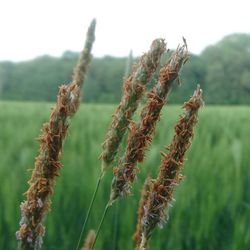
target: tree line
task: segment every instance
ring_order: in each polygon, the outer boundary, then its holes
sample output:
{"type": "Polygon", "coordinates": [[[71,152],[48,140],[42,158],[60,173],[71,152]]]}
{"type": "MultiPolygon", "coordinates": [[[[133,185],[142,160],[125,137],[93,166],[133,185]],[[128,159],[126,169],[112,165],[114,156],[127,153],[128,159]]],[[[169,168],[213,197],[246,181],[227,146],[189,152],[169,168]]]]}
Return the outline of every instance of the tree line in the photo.
{"type": "MultiPolygon", "coordinates": [[[[204,98],[206,103],[211,104],[250,104],[250,34],[232,34],[224,38],[216,44],[209,46],[199,55],[191,55],[190,59],[183,68],[180,78],[181,88],[177,84],[170,97],[169,103],[181,103],[185,100],[187,95],[191,95],[197,83],[199,83],[204,91],[204,98]]],[[[0,62],[0,98],[3,100],[17,100],[54,101],[59,85],[70,82],[72,74],[72,70],[77,61],[79,53],[67,51],[59,58],[45,56],[39,57],[32,60],[18,63],[8,62],[0,62]]],[[[123,79],[128,72],[128,63],[132,58],[121,58],[107,56],[100,58],[94,58],[87,76],[83,89],[85,102],[106,103],[114,103],[119,101],[121,96],[123,79]]],[[[153,78],[150,86],[158,79],[153,78]]],[[[169,56],[171,52],[165,55],[165,59],[169,56]]],[[[132,62],[136,62],[135,58],[132,62]]]]}

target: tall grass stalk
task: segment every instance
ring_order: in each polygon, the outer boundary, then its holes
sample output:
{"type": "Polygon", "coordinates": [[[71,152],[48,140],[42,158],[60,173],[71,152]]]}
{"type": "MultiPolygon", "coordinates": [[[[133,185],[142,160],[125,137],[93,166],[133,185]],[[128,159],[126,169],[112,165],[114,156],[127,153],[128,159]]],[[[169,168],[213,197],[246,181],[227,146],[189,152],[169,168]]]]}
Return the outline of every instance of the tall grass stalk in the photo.
{"type": "Polygon", "coordinates": [[[152,181],[146,203],[144,207],[143,216],[141,220],[141,235],[140,250],[148,249],[148,243],[153,231],[157,225],[162,226],[164,223],[166,218],[165,211],[170,204],[175,186],[179,183],[183,176],[180,173],[184,163],[185,154],[190,145],[194,134],[193,131],[197,122],[198,110],[203,105],[202,96],[202,92],[199,85],[190,100],[184,104],[185,113],[180,117],[179,121],[175,127],[175,134],[171,143],[167,148],[169,150],[169,154],[162,153],[163,157],[157,179],[152,181]]]}
{"type": "Polygon", "coordinates": [[[53,109],[48,122],[43,125],[41,134],[39,138],[40,146],[39,156],[37,156],[31,178],[29,181],[29,187],[26,193],[26,200],[21,203],[21,215],[20,228],[16,235],[19,245],[19,250],[28,250],[39,249],[42,245],[45,229],[44,225],[45,217],[49,210],[51,202],[50,198],[52,194],[56,179],[62,166],[60,161],[61,157],[63,144],[69,125],[69,119],[74,115],[78,108],[80,103],[80,88],[83,82],[86,72],[91,60],[91,51],[94,40],[95,24],[95,20],[93,20],[88,30],[85,45],[79,61],[76,67],[71,84],[61,86],[58,93],[57,102],[53,109]]]}
{"type": "Polygon", "coordinates": [[[112,117],[113,117],[104,142],[102,145],[102,152],[100,158],[102,159],[102,163],[101,172],[97,182],[87,213],[80,235],[76,249],[79,249],[81,239],[90,216],[93,205],[96,198],[101,181],[107,169],[113,161],[116,155],[124,134],[132,117],[138,106],[140,100],[145,90],[145,86],[150,80],[152,76],[156,70],[159,64],[161,56],[166,50],[166,45],[163,39],[155,39],[152,43],[149,51],[140,58],[138,63],[133,69],[132,73],[128,76],[124,82],[123,91],[123,95],[121,101],[112,117]]]}

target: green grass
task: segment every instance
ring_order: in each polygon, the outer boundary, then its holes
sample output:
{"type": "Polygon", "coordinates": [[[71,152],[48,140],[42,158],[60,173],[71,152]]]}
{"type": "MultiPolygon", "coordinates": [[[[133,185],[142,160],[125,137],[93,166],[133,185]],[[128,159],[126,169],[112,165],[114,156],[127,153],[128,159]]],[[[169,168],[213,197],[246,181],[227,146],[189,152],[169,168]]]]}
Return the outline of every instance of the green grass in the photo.
{"type": "MultiPolygon", "coordinates": [[[[249,154],[250,150],[249,132],[250,128],[250,107],[206,107],[201,111],[199,121],[192,146],[188,153],[184,171],[185,179],[177,188],[174,196],[176,200],[169,212],[169,220],[164,230],[157,229],[152,237],[151,245],[153,250],[164,249],[195,249],[227,250],[250,249],[250,188],[249,154]]],[[[51,250],[55,249],[66,250],[75,248],[80,231],[100,168],[98,157],[100,153],[100,145],[104,137],[113,112],[115,107],[111,105],[90,105],[82,104],[80,111],[72,120],[71,127],[65,143],[62,161],[64,166],[57,181],[53,198],[52,209],[46,220],[46,235],[43,249],[51,250]]],[[[0,190],[0,249],[16,249],[15,231],[17,230],[20,217],[19,205],[27,188],[27,183],[33,163],[38,150],[38,145],[35,140],[40,132],[41,124],[47,120],[52,104],[35,103],[0,102],[0,122],[1,126],[0,139],[0,175],[1,179],[0,190]]],[[[135,226],[139,190],[147,173],[155,177],[160,161],[160,153],[170,142],[173,132],[173,127],[182,111],[180,107],[173,106],[165,108],[150,150],[147,155],[134,189],[134,195],[120,201],[118,205],[113,207],[106,218],[96,249],[115,249],[128,250],[133,249],[133,243],[131,239],[135,226]]],[[[96,228],[108,198],[112,172],[110,171],[102,185],[87,229],[96,228]]]]}

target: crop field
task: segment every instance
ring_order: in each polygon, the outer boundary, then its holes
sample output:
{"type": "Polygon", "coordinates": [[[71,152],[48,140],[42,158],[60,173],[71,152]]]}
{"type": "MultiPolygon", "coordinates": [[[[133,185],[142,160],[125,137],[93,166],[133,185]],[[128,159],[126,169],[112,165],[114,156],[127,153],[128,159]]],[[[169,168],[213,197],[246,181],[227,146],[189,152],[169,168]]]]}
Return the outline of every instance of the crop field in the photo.
{"type": "MultiPolygon", "coordinates": [[[[200,111],[199,120],[192,145],[187,155],[187,159],[183,173],[186,177],[177,188],[174,194],[175,201],[169,211],[169,219],[165,227],[154,232],[151,242],[151,249],[156,250],[178,249],[207,250],[245,250],[250,249],[250,117],[250,107],[244,106],[206,106],[200,111]]],[[[55,249],[66,250],[75,248],[100,169],[100,160],[98,160],[101,150],[100,146],[105,136],[115,105],[92,105],[83,103],[78,113],[72,118],[69,132],[65,141],[62,157],[63,166],[60,176],[57,180],[52,200],[51,210],[46,219],[46,232],[42,249],[51,250],[55,249]]],[[[10,250],[15,249],[17,244],[15,236],[20,218],[19,204],[24,198],[23,194],[27,189],[27,184],[39,147],[35,139],[39,135],[41,126],[48,118],[52,104],[45,103],[19,102],[0,102],[0,231],[0,249],[10,250]]],[[[147,151],[145,162],[139,166],[141,170],[133,190],[133,195],[116,203],[109,212],[105,221],[95,249],[116,249],[127,250],[134,249],[134,243],[132,239],[136,223],[136,213],[141,187],[147,175],[156,176],[160,162],[160,154],[170,142],[174,131],[174,125],[182,111],[181,106],[165,106],[153,140],[151,149],[147,151]]],[[[112,169],[105,177],[100,189],[87,229],[96,229],[109,196],[110,186],[112,178],[112,169]]],[[[123,150],[119,152],[120,156],[123,150]]]]}

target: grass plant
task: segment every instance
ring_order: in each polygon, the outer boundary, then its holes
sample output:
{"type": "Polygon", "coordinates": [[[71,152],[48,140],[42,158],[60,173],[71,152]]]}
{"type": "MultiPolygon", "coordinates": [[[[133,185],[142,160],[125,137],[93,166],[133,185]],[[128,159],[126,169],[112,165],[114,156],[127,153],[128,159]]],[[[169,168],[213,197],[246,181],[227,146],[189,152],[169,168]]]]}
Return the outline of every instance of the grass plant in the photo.
{"type": "Polygon", "coordinates": [[[95,20],[93,20],[88,30],[85,45],[73,75],[72,83],[61,86],[58,93],[57,102],[52,111],[48,122],[43,125],[41,134],[38,139],[40,146],[39,154],[36,158],[34,167],[31,178],[28,183],[29,187],[26,193],[26,200],[20,204],[21,214],[20,229],[17,231],[16,236],[19,243],[19,250],[40,249],[42,245],[45,232],[44,219],[49,210],[51,202],[50,198],[52,194],[56,179],[62,166],[60,160],[62,152],[63,142],[66,136],[69,125],[69,120],[76,112],[80,103],[80,88],[83,83],[84,78],[91,59],[91,50],[94,40],[95,24],[95,20]]]}
{"type": "MultiPolygon", "coordinates": [[[[152,42],[149,51],[142,56],[124,81],[123,94],[119,105],[114,113],[103,144],[100,159],[102,163],[98,179],[98,169],[94,168],[97,148],[93,138],[104,132],[100,114],[96,123],[90,123],[91,128],[95,124],[99,129],[99,134],[85,133],[86,140],[80,141],[79,128],[75,137],[71,135],[73,141],[77,144],[76,151],[71,151],[74,155],[74,161],[65,161],[64,165],[72,165],[81,166],[79,162],[85,147],[88,152],[84,155],[88,161],[84,172],[67,170],[68,178],[72,182],[61,186],[61,197],[57,196],[53,199],[58,206],[55,215],[59,224],[65,226],[64,233],[58,234],[61,242],[66,234],[68,241],[61,248],[72,249],[72,242],[77,239],[67,233],[71,227],[74,233],[81,228],[76,249],[80,249],[82,239],[89,220],[97,227],[96,233],[92,229],[87,236],[82,250],[90,250],[101,245],[97,240],[106,216],[110,219],[112,215],[108,213],[109,209],[118,198],[130,195],[133,185],[135,192],[135,198],[131,204],[131,196],[124,200],[120,199],[122,206],[122,216],[116,216],[114,230],[102,232],[102,249],[110,249],[110,245],[117,247],[132,249],[134,244],[125,237],[118,237],[124,233],[122,225],[125,221],[128,228],[126,234],[132,236],[131,228],[136,220],[136,215],[130,213],[132,207],[136,205],[138,196],[137,192],[145,178],[151,172],[152,176],[157,175],[156,179],[146,179],[139,204],[136,231],[134,235],[137,250],[144,250],[149,249],[149,240],[154,241],[151,237],[157,225],[161,226],[166,220],[166,211],[173,200],[173,191],[182,178],[181,173],[187,149],[190,147],[199,108],[203,105],[202,92],[199,85],[194,94],[184,105],[185,111],[175,126],[174,136],[168,148],[168,154],[163,153],[159,172],[150,168],[148,164],[154,167],[157,161],[156,155],[159,149],[153,143],[154,139],[160,144],[169,140],[171,126],[170,122],[171,118],[167,119],[167,128],[164,133],[156,131],[156,125],[160,120],[162,110],[172,89],[173,84],[179,77],[181,69],[189,57],[185,38],[182,45],[178,47],[163,66],[160,65],[161,58],[166,49],[166,45],[164,39],[157,39],[152,42]],[[151,90],[148,90],[146,104],[142,107],[139,117],[139,121],[135,122],[136,111],[142,101],[153,76],[158,78],[151,90]],[[94,203],[97,198],[97,191],[103,195],[103,200],[109,200],[102,213],[101,208],[93,210],[94,203]],[[90,183],[91,175],[97,182],[88,209],[86,203],[93,186],[90,183]],[[83,203],[79,188],[88,196],[83,203]],[[107,169],[114,167],[112,181],[107,169]],[[82,225],[79,217],[83,212],[85,219],[82,225]],[[70,196],[67,205],[63,205],[66,195],[70,196]],[[86,182],[80,182],[80,173],[85,177],[86,182]],[[107,191],[111,181],[111,188],[109,197],[107,197],[107,191]],[[138,164],[144,162],[145,168],[139,168],[138,164]],[[113,240],[106,240],[108,235],[113,235],[113,240]],[[95,213],[94,219],[90,217],[92,209],[95,213]],[[107,182],[103,181],[103,176],[107,173],[107,182]],[[63,208],[62,217],[60,217],[59,209],[63,208]],[[155,159],[150,161],[150,153],[155,159]],[[148,158],[145,163],[146,149],[148,158]],[[123,139],[127,133],[127,140],[123,139]],[[98,188],[102,182],[102,189],[98,188]]],[[[71,83],[63,85],[59,89],[56,103],[49,116],[49,120],[42,126],[41,134],[38,139],[40,146],[28,185],[28,189],[25,194],[26,200],[21,203],[21,216],[20,227],[16,234],[19,250],[37,250],[41,248],[45,234],[45,221],[51,206],[51,199],[57,177],[64,172],[62,166],[62,152],[64,143],[70,123],[70,119],[78,110],[80,103],[81,89],[92,57],[91,52],[92,46],[95,39],[95,20],[93,20],[88,30],[84,47],[74,71],[71,83]]],[[[204,186],[202,190],[202,194],[198,192],[200,186],[192,178],[204,178],[197,168],[189,175],[190,181],[188,191],[188,197],[180,200],[180,209],[173,212],[173,217],[177,213],[175,225],[169,221],[167,242],[160,236],[155,235],[154,249],[214,249],[212,239],[208,244],[201,240],[208,237],[215,223],[219,226],[223,223],[231,236],[221,243],[219,249],[228,249],[228,245],[235,249],[245,247],[250,241],[250,234],[245,236],[244,241],[239,241],[241,232],[246,228],[244,218],[237,213],[249,207],[248,194],[246,188],[248,178],[243,174],[242,167],[246,161],[242,147],[243,136],[239,136],[239,131],[235,129],[236,137],[231,136],[231,126],[228,138],[222,137],[219,145],[228,145],[227,139],[232,141],[230,157],[235,167],[229,174],[226,168],[227,176],[233,177],[240,185],[235,186],[238,196],[233,194],[235,202],[230,202],[231,197],[227,196],[230,187],[226,186],[225,196],[219,198],[215,207],[211,194],[214,187],[208,184],[208,204],[204,205],[204,186]],[[193,209],[193,204],[196,204],[195,218],[188,214],[194,220],[185,220],[178,211],[193,209]],[[202,212],[209,209],[207,224],[199,225],[197,218],[203,218],[202,212]],[[183,228],[196,228],[197,233],[187,240],[189,232],[185,231],[185,238],[182,232],[183,228]],[[234,216],[238,216],[241,227],[234,223],[234,216]],[[176,242],[172,241],[170,232],[178,232],[175,236],[176,242]],[[223,211],[228,215],[223,217],[223,211]]],[[[208,141],[202,140],[202,152],[206,153],[215,146],[222,132],[212,135],[208,141]]],[[[190,152],[191,163],[202,164],[203,158],[197,157],[198,150],[190,152]]],[[[9,216],[0,212],[0,218],[5,226],[0,228],[8,231],[9,216]]],[[[54,230],[58,233],[59,229],[55,227],[56,223],[49,220],[47,230],[54,230]]],[[[217,179],[221,185],[226,182],[222,175],[217,175],[209,177],[217,179]]],[[[225,164],[215,152],[216,165],[225,164]]],[[[209,134],[197,129],[197,138],[209,134]]],[[[215,131],[219,126],[218,121],[224,121],[219,118],[216,122],[215,131]]],[[[207,168],[206,177],[212,173],[207,168]]],[[[4,242],[3,247],[8,247],[9,242],[4,242]]],[[[5,193],[0,190],[0,197],[5,193]]],[[[98,107],[93,113],[97,114],[98,107]]],[[[175,119],[175,113],[171,113],[175,119]]],[[[12,193],[8,195],[15,197],[12,193]]],[[[4,210],[7,215],[9,211],[4,210]]]]}

